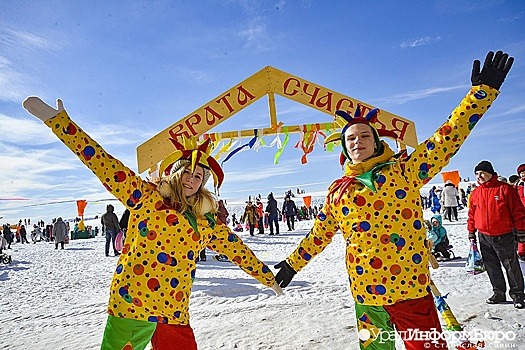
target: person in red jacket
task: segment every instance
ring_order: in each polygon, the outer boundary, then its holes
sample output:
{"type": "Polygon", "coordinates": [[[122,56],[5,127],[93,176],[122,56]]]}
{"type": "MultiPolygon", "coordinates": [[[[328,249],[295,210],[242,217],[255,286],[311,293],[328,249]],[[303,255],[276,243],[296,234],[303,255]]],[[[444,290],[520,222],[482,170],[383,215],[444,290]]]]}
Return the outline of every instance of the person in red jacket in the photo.
{"type": "Polygon", "coordinates": [[[469,239],[476,241],[476,230],[478,234],[481,254],[493,289],[494,294],[485,301],[489,304],[496,304],[506,302],[506,288],[505,279],[500,265],[504,265],[510,289],[509,293],[514,302],[514,307],[521,309],[525,308],[524,281],[517,256],[516,241],[525,241],[525,210],[517,193],[510,184],[498,181],[497,174],[489,161],[482,161],[476,166],[474,171],[479,185],[471,194],[467,226],[469,234],[469,239]]]}
{"type": "Polygon", "coordinates": [[[262,202],[261,201],[260,197],[257,197],[256,200],[256,208],[258,217],[258,221],[257,223],[259,232],[257,233],[261,234],[264,234],[264,207],[262,202]]]}
{"type": "MultiPolygon", "coordinates": [[[[515,184],[515,188],[516,188],[521,201],[525,208],[525,162],[524,164],[520,164],[517,169],[518,177],[518,179],[515,184]]],[[[517,247],[518,258],[523,261],[525,261],[525,242],[518,242],[518,249],[517,247]]]]}

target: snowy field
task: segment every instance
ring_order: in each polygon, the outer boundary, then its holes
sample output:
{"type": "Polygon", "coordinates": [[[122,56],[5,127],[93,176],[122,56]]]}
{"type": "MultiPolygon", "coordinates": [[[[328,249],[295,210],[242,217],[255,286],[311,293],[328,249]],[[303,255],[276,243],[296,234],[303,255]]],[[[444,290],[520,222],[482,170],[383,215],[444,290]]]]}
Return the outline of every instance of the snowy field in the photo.
{"type": "MultiPolygon", "coordinates": [[[[200,349],[277,349],[281,350],[304,349],[359,349],[353,303],[348,289],[344,263],[344,244],[341,235],[336,235],[331,245],[295,277],[283,296],[277,297],[273,292],[245,274],[234,265],[213,260],[213,252],[207,251],[208,261],[199,263],[190,305],[191,321],[200,349]]],[[[12,244],[12,265],[0,265],[0,349],[99,349],[105,323],[109,286],[117,258],[104,256],[104,236],[91,239],[70,241],[65,250],[55,250],[52,243],[12,244]]],[[[450,293],[447,300],[455,316],[468,332],[480,335],[485,341],[485,349],[508,348],[525,349],[525,310],[516,310],[512,304],[487,305],[484,300],[491,295],[491,288],[486,273],[475,276],[465,275],[464,259],[442,263],[438,270],[432,270],[432,277],[443,294],[450,293]]],[[[245,232],[239,234],[262,260],[271,266],[285,258],[308,231],[312,221],[296,222],[296,231],[288,232],[282,223],[280,236],[257,235],[252,238],[245,232]]],[[[444,223],[456,255],[467,257],[466,210],[461,210],[459,222],[444,223]]],[[[449,345],[453,350],[458,341],[450,340],[449,345]]],[[[430,211],[424,215],[430,217],[430,211]]]]}

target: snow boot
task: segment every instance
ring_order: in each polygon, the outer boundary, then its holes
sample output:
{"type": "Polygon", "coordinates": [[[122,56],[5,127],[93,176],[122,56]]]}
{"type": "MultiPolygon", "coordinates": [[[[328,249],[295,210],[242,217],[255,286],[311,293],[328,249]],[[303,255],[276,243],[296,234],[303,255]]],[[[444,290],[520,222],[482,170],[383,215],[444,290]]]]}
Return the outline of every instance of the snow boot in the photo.
{"type": "Polygon", "coordinates": [[[486,303],[489,304],[497,304],[506,302],[506,296],[498,293],[494,293],[491,297],[486,300],[486,303]]]}

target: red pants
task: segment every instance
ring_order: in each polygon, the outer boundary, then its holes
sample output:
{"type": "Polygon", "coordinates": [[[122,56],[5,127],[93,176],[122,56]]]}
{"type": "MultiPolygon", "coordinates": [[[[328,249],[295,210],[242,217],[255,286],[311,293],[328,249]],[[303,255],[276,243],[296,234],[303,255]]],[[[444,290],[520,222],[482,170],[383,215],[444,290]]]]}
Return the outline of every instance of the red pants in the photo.
{"type": "Polygon", "coordinates": [[[446,342],[441,336],[442,330],[434,303],[432,295],[429,294],[424,297],[416,299],[401,301],[392,305],[380,306],[373,306],[358,304],[356,302],[356,313],[358,324],[358,328],[360,343],[360,349],[365,350],[391,350],[395,349],[395,334],[401,337],[407,350],[448,349],[446,342]],[[423,335],[437,335],[439,339],[429,340],[418,338],[414,335],[415,330],[423,335]]]}
{"type": "Polygon", "coordinates": [[[197,350],[197,346],[192,328],[189,326],[162,324],[158,323],[151,341],[152,347],[153,350],[197,350]]]}
{"type": "Polygon", "coordinates": [[[101,350],[145,350],[150,340],[154,350],[197,350],[197,346],[192,328],[188,325],[173,325],[128,319],[108,315],[101,350]]]}
{"type": "MultiPolygon", "coordinates": [[[[430,331],[434,330],[441,333],[442,331],[436,308],[433,300],[433,296],[429,293],[428,295],[422,298],[409,300],[398,302],[392,305],[384,306],[384,308],[390,315],[390,320],[395,327],[397,332],[410,331],[417,328],[421,331],[430,331]]],[[[436,342],[412,340],[404,340],[404,344],[407,350],[447,349],[446,341],[440,339],[436,342]]]]}

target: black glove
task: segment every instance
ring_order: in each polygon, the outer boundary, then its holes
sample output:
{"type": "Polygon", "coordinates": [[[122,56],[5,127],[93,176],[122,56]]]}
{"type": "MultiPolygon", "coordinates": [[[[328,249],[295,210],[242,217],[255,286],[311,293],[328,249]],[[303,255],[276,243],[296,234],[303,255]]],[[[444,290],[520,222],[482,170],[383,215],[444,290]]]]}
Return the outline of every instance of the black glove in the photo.
{"type": "Polygon", "coordinates": [[[279,270],[276,276],[275,277],[276,282],[279,286],[283,288],[287,287],[293,278],[296,273],[296,272],[286,261],[282,261],[277,264],[274,267],[279,270]]]}
{"type": "Polygon", "coordinates": [[[475,233],[469,233],[468,236],[469,240],[471,240],[475,242],[475,243],[477,242],[477,238],[475,233]]]}
{"type": "Polygon", "coordinates": [[[498,50],[495,55],[492,51],[489,51],[484,62],[483,68],[480,73],[480,61],[476,59],[473,63],[471,78],[472,85],[474,86],[484,84],[496,89],[499,90],[507,74],[511,68],[514,61],[514,57],[509,57],[508,54],[498,50]]]}
{"type": "Polygon", "coordinates": [[[523,231],[515,231],[515,235],[516,241],[520,242],[521,243],[525,243],[525,232],[523,231]]]}

